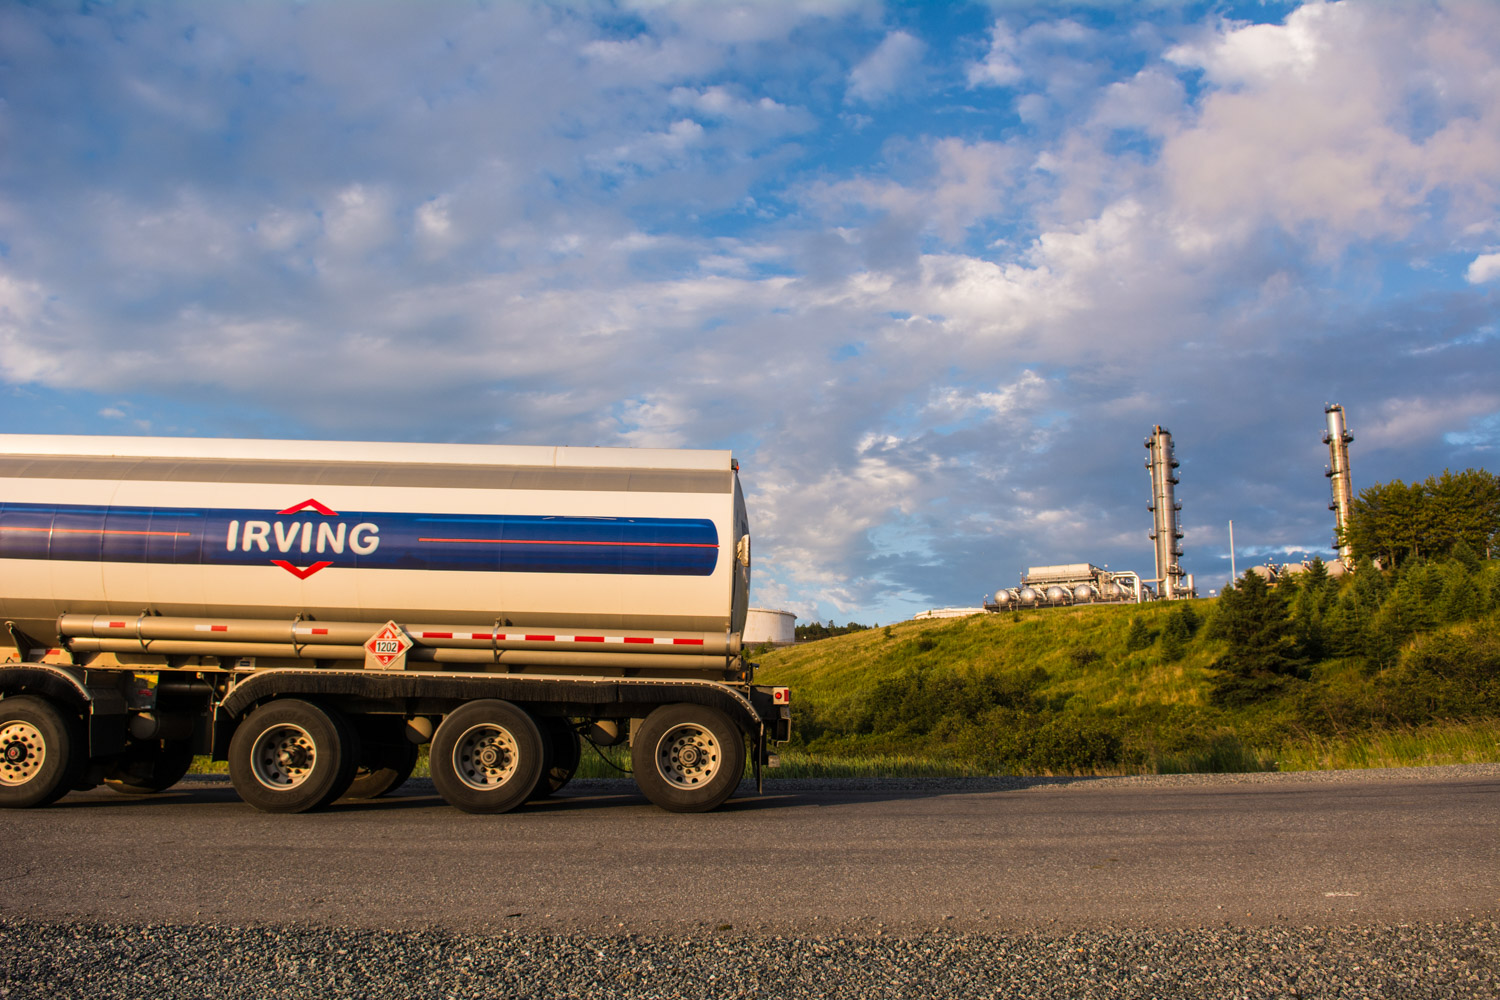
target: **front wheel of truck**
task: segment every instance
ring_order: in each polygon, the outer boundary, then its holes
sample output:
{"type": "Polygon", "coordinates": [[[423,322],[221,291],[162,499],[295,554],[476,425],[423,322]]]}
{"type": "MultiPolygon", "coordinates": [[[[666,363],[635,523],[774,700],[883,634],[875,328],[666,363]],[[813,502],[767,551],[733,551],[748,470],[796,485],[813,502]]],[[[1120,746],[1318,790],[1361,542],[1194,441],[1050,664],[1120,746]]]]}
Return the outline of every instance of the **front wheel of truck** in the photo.
{"type": "Polygon", "coordinates": [[[746,755],[744,736],[724,713],[709,707],[681,704],[660,706],[649,714],[635,734],[631,749],[633,774],[642,793],[658,806],[672,812],[704,812],[718,807],[735,792],[743,776],[746,755]]]}
{"type": "Polygon", "coordinates": [[[81,720],[41,697],[23,695],[0,699],[0,807],[23,808],[52,804],[79,783],[87,763],[87,749],[81,720]]]}

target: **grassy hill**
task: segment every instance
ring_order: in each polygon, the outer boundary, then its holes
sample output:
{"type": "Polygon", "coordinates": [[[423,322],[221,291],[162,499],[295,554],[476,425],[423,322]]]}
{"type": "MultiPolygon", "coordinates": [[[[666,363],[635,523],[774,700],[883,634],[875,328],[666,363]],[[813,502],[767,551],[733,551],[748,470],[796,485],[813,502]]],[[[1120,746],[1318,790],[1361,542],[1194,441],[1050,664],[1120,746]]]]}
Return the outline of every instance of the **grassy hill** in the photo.
{"type": "Polygon", "coordinates": [[[1219,664],[1227,646],[1205,626],[1215,613],[1215,601],[1189,601],[1196,627],[1172,640],[1171,615],[1182,615],[1182,603],[1048,609],[898,624],[760,654],[757,681],[793,687],[796,737],[786,758],[795,774],[866,774],[1121,773],[1385,766],[1500,760],[1500,651],[1494,610],[1472,609],[1469,617],[1408,635],[1391,657],[1350,656],[1309,660],[1298,676],[1260,678],[1252,685],[1226,686],[1219,664]],[[1442,672],[1455,656],[1473,668],[1457,681],[1442,672]]]}

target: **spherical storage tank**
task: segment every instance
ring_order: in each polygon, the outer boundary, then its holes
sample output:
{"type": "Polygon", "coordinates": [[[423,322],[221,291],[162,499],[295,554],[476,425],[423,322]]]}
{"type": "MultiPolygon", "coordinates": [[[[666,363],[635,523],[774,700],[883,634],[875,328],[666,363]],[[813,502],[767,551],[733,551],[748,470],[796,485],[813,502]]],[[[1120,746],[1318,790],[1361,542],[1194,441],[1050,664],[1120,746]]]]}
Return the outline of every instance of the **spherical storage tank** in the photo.
{"type": "Polygon", "coordinates": [[[1064,602],[1068,596],[1068,590],[1064,587],[1055,585],[1047,588],[1046,593],[1046,598],[1049,602],[1058,603],[1064,602]]]}
{"type": "Polygon", "coordinates": [[[998,605],[1010,603],[1017,598],[1014,593],[1007,589],[998,589],[994,595],[994,603],[998,605]]]}
{"type": "Polygon", "coordinates": [[[1094,588],[1088,584],[1080,584],[1073,589],[1073,596],[1076,601],[1081,603],[1093,601],[1096,595],[1094,588]]]}
{"type": "Polygon", "coordinates": [[[755,608],[748,609],[743,641],[745,645],[750,646],[768,643],[774,645],[792,645],[795,641],[795,614],[789,611],[755,608]]]}
{"type": "Polygon", "coordinates": [[[1040,599],[1040,595],[1034,588],[1028,587],[1022,587],[1018,593],[1018,598],[1021,603],[1027,605],[1036,604],[1040,599]]]}

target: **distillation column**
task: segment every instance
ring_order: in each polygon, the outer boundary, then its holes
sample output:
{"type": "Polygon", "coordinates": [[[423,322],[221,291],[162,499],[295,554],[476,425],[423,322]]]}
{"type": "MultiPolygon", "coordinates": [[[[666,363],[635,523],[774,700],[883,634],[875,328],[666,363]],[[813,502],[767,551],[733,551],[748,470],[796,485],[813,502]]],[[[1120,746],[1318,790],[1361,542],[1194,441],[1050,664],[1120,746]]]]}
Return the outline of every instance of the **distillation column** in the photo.
{"type": "Polygon", "coordinates": [[[1174,488],[1179,482],[1174,471],[1180,464],[1174,459],[1171,432],[1157,424],[1144,444],[1150,453],[1145,464],[1151,475],[1152,487],[1152,502],[1149,508],[1154,514],[1154,527],[1150,536],[1155,542],[1155,562],[1159,596],[1165,600],[1181,596],[1191,596],[1191,583],[1184,589],[1181,583],[1184,575],[1179,560],[1183,552],[1179,543],[1183,536],[1179,524],[1180,503],[1175,499],[1174,488]]]}
{"type": "Polygon", "coordinates": [[[1348,444],[1355,439],[1347,432],[1342,405],[1330,404],[1325,406],[1327,429],[1322,440],[1329,448],[1330,460],[1325,475],[1330,478],[1331,500],[1328,508],[1336,513],[1336,528],[1333,547],[1338,551],[1339,557],[1346,567],[1353,569],[1352,546],[1347,537],[1352,499],[1352,481],[1350,472],[1348,444]]]}

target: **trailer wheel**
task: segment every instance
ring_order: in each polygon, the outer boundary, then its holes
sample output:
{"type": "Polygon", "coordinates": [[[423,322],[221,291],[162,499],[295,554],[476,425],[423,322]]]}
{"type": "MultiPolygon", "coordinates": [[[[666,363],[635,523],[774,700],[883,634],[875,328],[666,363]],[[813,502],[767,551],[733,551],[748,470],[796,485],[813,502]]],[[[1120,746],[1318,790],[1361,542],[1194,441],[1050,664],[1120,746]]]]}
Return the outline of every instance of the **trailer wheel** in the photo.
{"type": "Polygon", "coordinates": [[[0,699],[0,807],[23,808],[50,804],[58,800],[80,781],[88,763],[81,722],[46,699],[24,695],[0,699]]]}
{"type": "Polygon", "coordinates": [[[679,704],[658,707],[644,720],[632,743],[632,768],[638,787],[654,804],[673,812],[701,812],[717,808],[733,794],[743,777],[745,758],[744,736],[724,713],[709,707],[679,704]]]}
{"type": "Polygon", "coordinates": [[[581,749],[578,735],[565,718],[545,717],[536,720],[549,749],[549,760],[546,772],[532,795],[532,799],[543,799],[559,791],[572,779],[580,763],[581,749]]]}
{"type": "Polygon", "coordinates": [[[342,795],[352,782],[359,751],[357,737],[339,714],[298,699],[279,699],[260,706],[237,727],[228,749],[231,781],[242,799],[259,810],[276,813],[297,813],[324,807],[342,795]]]}
{"type": "Polygon", "coordinates": [[[194,755],[192,744],[186,740],[168,740],[134,744],[105,770],[104,783],[116,792],[132,795],[151,794],[163,791],[179,782],[189,770],[194,755]]]}
{"type": "Polygon", "coordinates": [[[397,742],[367,748],[345,797],[356,799],[371,799],[383,796],[401,786],[410,776],[418,759],[419,748],[403,737],[397,742]]]}
{"type": "Polygon", "coordinates": [[[479,700],[462,705],[447,715],[434,734],[429,755],[430,774],[438,791],[450,805],[472,813],[499,813],[512,809],[528,800],[543,777],[546,752],[542,734],[532,716],[513,704],[498,700],[479,700]]]}

